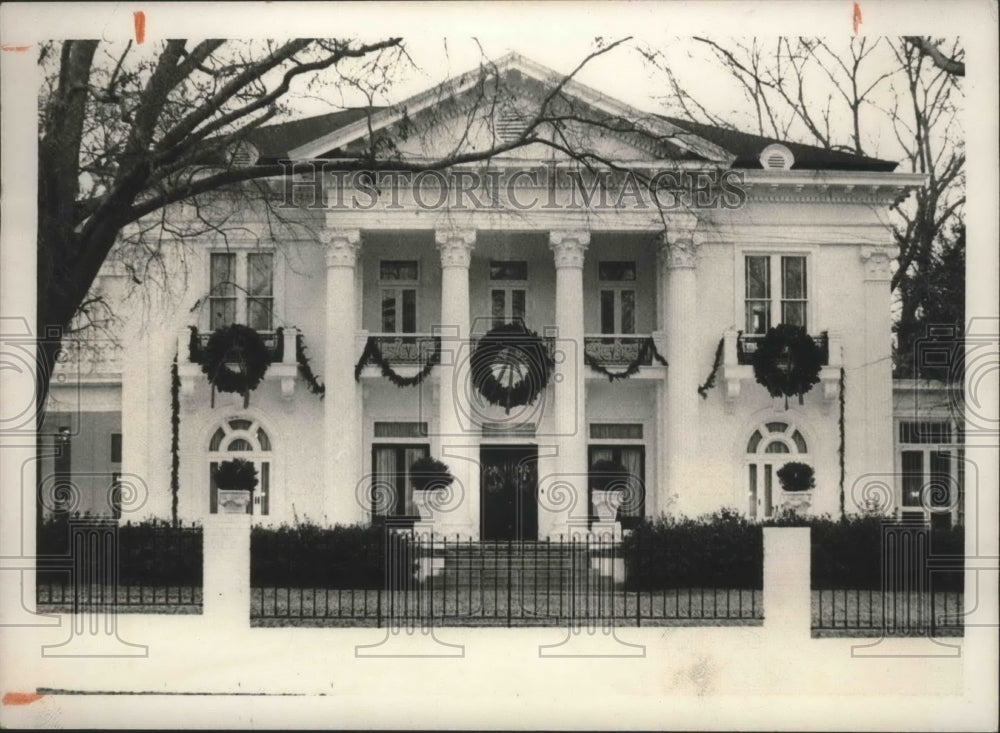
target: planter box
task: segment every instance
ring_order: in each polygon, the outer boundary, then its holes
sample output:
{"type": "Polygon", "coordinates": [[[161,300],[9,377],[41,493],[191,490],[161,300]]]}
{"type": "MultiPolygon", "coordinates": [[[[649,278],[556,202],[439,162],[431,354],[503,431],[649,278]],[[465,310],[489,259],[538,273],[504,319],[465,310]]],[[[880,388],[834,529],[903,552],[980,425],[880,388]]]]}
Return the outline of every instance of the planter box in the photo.
{"type": "Polygon", "coordinates": [[[217,493],[218,499],[219,514],[246,514],[250,505],[251,496],[251,492],[246,490],[219,489],[217,493]]]}
{"type": "Polygon", "coordinates": [[[615,522],[617,511],[624,501],[624,491],[619,489],[613,490],[599,490],[595,489],[592,493],[594,506],[599,522],[604,523],[611,523],[615,522]]]}

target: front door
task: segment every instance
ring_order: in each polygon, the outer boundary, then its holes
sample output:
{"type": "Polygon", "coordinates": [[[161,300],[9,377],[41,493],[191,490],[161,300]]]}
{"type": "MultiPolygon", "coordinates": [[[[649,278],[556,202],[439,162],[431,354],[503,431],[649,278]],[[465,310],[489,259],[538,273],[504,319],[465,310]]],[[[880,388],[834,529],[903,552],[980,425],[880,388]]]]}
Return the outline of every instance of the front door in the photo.
{"type": "Polygon", "coordinates": [[[488,541],[523,540],[537,540],[537,446],[482,446],[480,455],[481,473],[481,538],[488,541]]]}

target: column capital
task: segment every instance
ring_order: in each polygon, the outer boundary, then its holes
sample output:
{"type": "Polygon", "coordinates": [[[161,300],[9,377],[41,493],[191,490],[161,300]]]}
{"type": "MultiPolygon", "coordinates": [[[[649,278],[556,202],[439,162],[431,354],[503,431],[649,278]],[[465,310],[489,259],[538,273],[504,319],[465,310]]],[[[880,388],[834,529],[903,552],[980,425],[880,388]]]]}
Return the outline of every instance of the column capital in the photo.
{"type": "Polygon", "coordinates": [[[865,245],[861,247],[859,254],[865,268],[865,281],[890,281],[892,276],[891,263],[899,254],[899,248],[893,244],[886,245],[865,245]]]}
{"type": "Polygon", "coordinates": [[[445,229],[443,230],[435,230],[435,238],[440,254],[442,267],[456,267],[469,268],[471,260],[471,254],[476,242],[476,229],[445,229]]]}
{"type": "Polygon", "coordinates": [[[680,240],[668,241],[667,237],[663,235],[658,252],[658,256],[661,267],[666,270],[683,269],[692,269],[696,267],[697,261],[698,246],[694,240],[680,240]]]}
{"type": "Polygon", "coordinates": [[[327,267],[355,267],[360,246],[360,229],[327,229],[319,233],[320,240],[326,247],[325,257],[327,267]]]}
{"type": "Polygon", "coordinates": [[[584,263],[584,255],[590,241],[590,232],[583,230],[553,230],[549,232],[550,248],[554,253],[556,269],[569,267],[582,268],[584,263]]]}

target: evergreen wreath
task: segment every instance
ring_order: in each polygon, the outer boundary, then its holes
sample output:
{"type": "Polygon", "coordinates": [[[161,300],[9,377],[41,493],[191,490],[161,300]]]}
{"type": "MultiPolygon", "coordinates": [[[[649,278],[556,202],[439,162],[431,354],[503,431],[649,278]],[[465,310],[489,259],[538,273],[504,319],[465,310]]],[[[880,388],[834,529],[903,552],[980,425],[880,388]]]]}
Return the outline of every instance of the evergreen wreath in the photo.
{"type": "Polygon", "coordinates": [[[776,474],[780,482],[782,489],[787,492],[794,492],[805,491],[815,488],[814,469],[808,464],[793,461],[786,463],[777,470],[776,474]]]}
{"type": "Polygon", "coordinates": [[[520,321],[497,326],[484,335],[477,345],[470,358],[471,380],[474,387],[490,404],[504,407],[507,414],[512,407],[530,404],[534,402],[547,385],[553,365],[545,344],[536,332],[528,330],[520,321]]]}
{"type": "Polygon", "coordinates": [[[707,392],[714,387],[717,373],[722,363],[724,346],[724,338],[719,340],[716,350],[711,371],[706,380],[702,385],[698,387],[698,393],[703,399],[707,399],[707,392]]]}
{"type": "Polygon", "coordinates": [[[370,363],[377,365],[380,369],[382,376],[398,387],[406,387],[418,385],[426,378],[440,361],[441,353],[441,341],[439,337],[433,337],[434,349],[427,361],[418,373],[411,377],[404,377],[398,374],[383,356],[376,337],[369,337],[362,354],[355,367],[355,380],[360,381],[362,369],[370,363]]]}
{"type": "Polygon", "coordinates": [[[244,490],[252,492],[258,485],[257,469],[252,462],[241,458],[236,458],[219,463],[214,476],[217,487],[223,490],[244,490]]]}
{"type": "Polygon", "coordinates": [[[663,366],[668,366],[667,362],[657,350],[652,338],[643,339],[643,344],[637,356],[627,366],[622,372],[612,372],[606,368],[586,353],[584,355],[584,361],[587,366],[596,372],[606,376],[611,383],[616,380],[629,378],[639,372],[641,365],[648,360],[654,359],[663,366]]]}
{"type": "Polygon", "coordinates": [[[179,464],[180,401],[179,401],[180,385],[178,358],[175,353],[171,367],[171,468],[170,479],[171,501],[171,518],[173,526],[178,526],[179,464]]]}
{"type": "Polygon", "coordinates": [[[232,324],[215,330],[210,337],[203,351],[201,365],[202,369],[212,385],[212,404],[213,408],[215,390],[242,394],[244,398],[244,409],[249,405],[249,392],[255,389],[263,378],[271,362],[271,355],[264,341],[254,329],[238,324],[232,324]],[[236,370],[230,365],[236,364],[236,370]]]}
{"type": "Polygon", "coordinates": [[[799,404],[803,404],[803,395],[821,380],[819,376],[824,359],[822,350],[813,338],[809,336],[804,327],[785,324],[780,324],[767,331],[753,355],[753,367],[756,381],[767,389],[772,397],[784,396],[786,410],[789,396],[798,394],[799,404]]]}

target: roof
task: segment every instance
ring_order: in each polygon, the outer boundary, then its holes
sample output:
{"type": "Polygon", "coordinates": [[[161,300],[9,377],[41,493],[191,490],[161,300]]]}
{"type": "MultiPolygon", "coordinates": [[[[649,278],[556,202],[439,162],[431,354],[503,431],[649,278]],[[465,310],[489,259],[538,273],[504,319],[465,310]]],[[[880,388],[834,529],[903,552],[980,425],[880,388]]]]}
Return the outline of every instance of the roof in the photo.
{"type": "Polygon", "coordinates": [[[792,169],[892,172],[899,163],[815,146],[781,140],[668,116],[659,115],[664,119],[720,146],[736,156],[732,168],[757,169],[762,168],[759,157],[764,148],[772,144],[781,144],[788,148],[795,158],[792,169]]]}
{"type": "Polygon", "coordinates": [[[256,147],[260,154],[260,162],[269,162],[288,158],[289,151],[328,133],[364,118],[367,114],[378,111],[380,107],[349,108],[329,113],[262,126],[248,133],[246,139],[256,147]]]}

